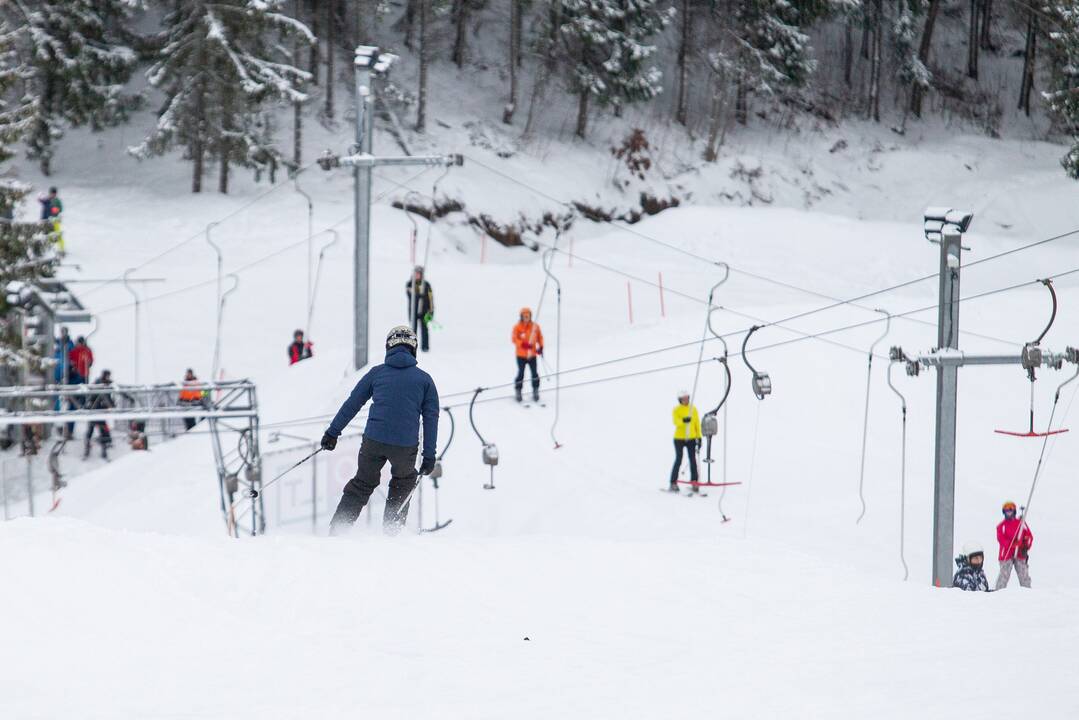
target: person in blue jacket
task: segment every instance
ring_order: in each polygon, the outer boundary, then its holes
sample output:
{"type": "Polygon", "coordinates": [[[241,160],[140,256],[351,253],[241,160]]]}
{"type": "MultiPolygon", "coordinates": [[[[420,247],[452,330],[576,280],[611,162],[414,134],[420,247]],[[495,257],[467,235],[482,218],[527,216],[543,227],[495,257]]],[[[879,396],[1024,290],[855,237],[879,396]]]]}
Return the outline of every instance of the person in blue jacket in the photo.
{"type": "Polygon", "coordinates": [[[385,363],[369,370],[357,384],[332,421],[321,441],[322,450],[332,451],[344,429],[370,399],[371,405],[359,453],[357,474],[347,483],[330,524],[330,535],[339,535],[350,528],[380,483],[381,470],[388,461],[391,467],[391,477],[384,515],[384,529],[394,535],[403,527],[408,511],[408,500],[417,481],[417,475],[429,475],[435,464],[439,403],[437,389],[431,377],[416,365],[417,336],[409,326],[396,326],[387,335],[385,363]],[[422,463],[418,471],[415,466],[421,416],[423,423],[422,463]]]}

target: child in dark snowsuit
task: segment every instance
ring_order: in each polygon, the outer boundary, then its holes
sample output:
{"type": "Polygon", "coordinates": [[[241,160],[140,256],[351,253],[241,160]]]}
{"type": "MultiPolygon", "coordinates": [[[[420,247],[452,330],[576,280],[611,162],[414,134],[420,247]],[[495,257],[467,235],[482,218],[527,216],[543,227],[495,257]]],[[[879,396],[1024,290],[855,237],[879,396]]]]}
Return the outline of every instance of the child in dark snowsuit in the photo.
{"type": "Polygon", "coordinates": [[[983,569],[984,559],[984,553],[981,547],[975,544],[966,544],[963,550],[963,554],[956,558],[957,570],[953,578],[953,587],[966,591],[989,591],[988,581],[983,569]]]}

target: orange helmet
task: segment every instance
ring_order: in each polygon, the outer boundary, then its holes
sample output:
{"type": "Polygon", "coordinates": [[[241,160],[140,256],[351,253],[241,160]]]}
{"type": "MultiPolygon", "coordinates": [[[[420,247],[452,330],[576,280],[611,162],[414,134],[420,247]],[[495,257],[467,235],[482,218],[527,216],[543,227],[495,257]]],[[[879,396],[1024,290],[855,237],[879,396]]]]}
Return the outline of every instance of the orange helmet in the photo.
{"type": "Polygon", "coordinates": [[[1016,513],[1017,507],[1015,503],[1011,501],[1006,501],[1002,507],[1002,512],[1012,511],[1016,513]]]}

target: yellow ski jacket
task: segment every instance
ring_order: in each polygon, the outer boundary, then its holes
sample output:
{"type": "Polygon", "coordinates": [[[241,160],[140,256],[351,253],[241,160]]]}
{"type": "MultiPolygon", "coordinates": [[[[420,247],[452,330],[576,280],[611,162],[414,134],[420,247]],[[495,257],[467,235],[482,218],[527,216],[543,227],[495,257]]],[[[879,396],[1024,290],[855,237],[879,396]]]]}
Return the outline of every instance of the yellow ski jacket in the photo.
{"type": "Polygon", "coordinates": [[[683,405],[680,403],[672,410],[672,420],[675,427],[674,438],[680,440],[697,440],[701,439],[701,430],[699,414],[696,408],[692,405],[683,405]],[[689,422],[685,422],[688,417],[689,422]]]}

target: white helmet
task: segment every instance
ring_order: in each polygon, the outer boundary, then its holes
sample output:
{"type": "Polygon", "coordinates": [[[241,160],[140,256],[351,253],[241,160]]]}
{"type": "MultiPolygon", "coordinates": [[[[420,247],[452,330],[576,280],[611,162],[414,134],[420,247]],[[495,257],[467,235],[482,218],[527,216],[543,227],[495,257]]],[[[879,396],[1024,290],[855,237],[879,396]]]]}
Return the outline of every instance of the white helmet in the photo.
{"type": "Polygon", "coordinates": [[[677,398],[681,399],[683,397],[687,398],[691,397],[691,393],[687,390],[682,389],[678,393],[677,398]]]}
{"type": "Polygon", "coordinates": [[[967,558],[973,555],[980,554],[984,556],[984,551],[981,545],[975,542],[968,542],[963,545],[962,552],[963,556],[967,558]]]}
{"type": "Polygon", "coordinates": [[[417,338],[415,333],[409,326],[401,325],[393,328],[388,334],[386,340],[386,351],[398,345],[406,345],[412,350],[414,355],[417,345],[417,338]]]}

